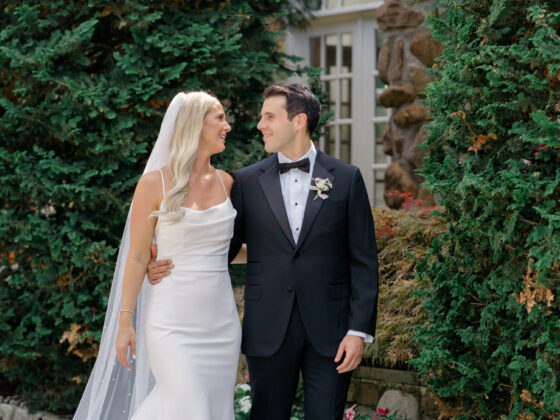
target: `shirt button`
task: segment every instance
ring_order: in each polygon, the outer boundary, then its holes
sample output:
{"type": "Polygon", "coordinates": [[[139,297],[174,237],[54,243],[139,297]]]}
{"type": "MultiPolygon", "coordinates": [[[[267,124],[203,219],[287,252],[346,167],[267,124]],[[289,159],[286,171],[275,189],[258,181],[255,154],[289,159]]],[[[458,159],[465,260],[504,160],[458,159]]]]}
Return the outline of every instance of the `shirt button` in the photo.
{"type": "Polygon", "coordinates": [[[292,292],[293,290],[293,286],[288,286],[287,288],[288,292],[292,292]]]}
{"type": "Polygon", "coordinates": [[[296,228],[296,231],[299,231],[299,228],[296,228]]]}
{"type": "Polygon", "coordinates": [[[296,178],[295,182],[297,183],[298,181],[296,178]]]}
{"type": "Polygon", "coordinates": [[[299,204],[296,202],[295,205],[296,206],[299,204]]]}

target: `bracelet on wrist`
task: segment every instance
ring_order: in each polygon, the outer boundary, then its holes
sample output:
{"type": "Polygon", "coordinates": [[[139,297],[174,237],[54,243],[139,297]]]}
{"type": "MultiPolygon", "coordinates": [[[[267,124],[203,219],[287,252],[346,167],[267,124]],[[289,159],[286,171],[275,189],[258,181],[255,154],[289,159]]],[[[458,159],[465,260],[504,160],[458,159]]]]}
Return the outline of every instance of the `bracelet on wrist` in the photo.
{"type": "Polygon", "coordinates": [[[127,312],[134,313],[134,310],[128,309],[121,309],[120,312],[127,312]]]}

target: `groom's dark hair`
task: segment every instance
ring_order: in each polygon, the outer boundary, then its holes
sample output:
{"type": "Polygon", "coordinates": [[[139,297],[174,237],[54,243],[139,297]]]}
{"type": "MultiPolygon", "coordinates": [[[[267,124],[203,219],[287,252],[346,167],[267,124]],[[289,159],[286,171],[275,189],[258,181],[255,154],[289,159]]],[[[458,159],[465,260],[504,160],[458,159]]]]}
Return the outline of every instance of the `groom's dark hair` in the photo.
{"type": "Polygon", "coordinates": [[[265,89],[263,96],[266,99],[272,96],[285,96],[286,100],[286,108],[288,115],[288,119],[292,120],[294,116],[303,113],[307,115],[307,130],[310,137],[317,126],[320,116],[321,106],[319,101],[308,87],[298,83],[294,83],[284,86],[272,85],[265,89]]]}

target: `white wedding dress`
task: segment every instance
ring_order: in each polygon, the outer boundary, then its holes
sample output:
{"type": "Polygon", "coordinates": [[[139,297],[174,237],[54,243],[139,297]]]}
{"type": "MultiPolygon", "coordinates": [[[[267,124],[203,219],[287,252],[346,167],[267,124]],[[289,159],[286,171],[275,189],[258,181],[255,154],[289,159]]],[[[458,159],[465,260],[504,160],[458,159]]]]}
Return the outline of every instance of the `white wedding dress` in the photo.
{"type": "Polygon", "coordinates": [[[195,210],[184,207],[185,215],[179,222],[171,223],[160,216],[155,227],[155,239],[158,249],[158,259],[172,259],[175,266],[170,275],[152,288],[147,306],[145,322],[145,336],[137,338],[146,340],[149,364],[157,384],[133,415],[132,420],[234,420],[233,399],[241,339],[241,330],[228,271],[228,251],[236,213],[224,187],[225,201],[206,210],[195,210]]]}

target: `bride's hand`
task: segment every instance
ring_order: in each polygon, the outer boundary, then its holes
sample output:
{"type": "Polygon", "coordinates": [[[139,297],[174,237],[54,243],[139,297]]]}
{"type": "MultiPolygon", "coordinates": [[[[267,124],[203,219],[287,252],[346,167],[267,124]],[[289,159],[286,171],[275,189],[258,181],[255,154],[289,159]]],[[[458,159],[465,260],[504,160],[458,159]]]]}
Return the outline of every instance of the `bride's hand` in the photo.
{"type": "Polygon", "coordinates": [[[131,367],[127,358],[127,351],[130,346],[130,355],[134,360],[136,356],[136,336],[134,328],[130,325],[125,325],[127,326],[119,325],[118,331],[115,345],[116,347],[117,356],[121,364],[130,371],[131,367]]]}

